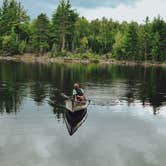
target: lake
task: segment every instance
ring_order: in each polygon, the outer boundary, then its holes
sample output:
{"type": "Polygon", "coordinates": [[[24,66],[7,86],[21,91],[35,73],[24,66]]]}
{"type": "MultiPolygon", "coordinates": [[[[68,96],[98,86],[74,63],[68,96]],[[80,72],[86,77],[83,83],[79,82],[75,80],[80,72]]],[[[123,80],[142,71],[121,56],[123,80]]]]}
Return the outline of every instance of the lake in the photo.
{"type": "Polygon", "coordinates": [[[62,166],[150,166],[165,166],[166,160],[165,154],[166,150],[166,68],[133,66],[125,66],[86,64],[29,64],[17,62],[0,62],[0,166],[49,166],[53,165],[62,166]],[[66,111],[63,107],[64,103],[61,94],[62,92],[71,96],[74,81],[80,82],[81,86],[85,91],[91,102],[85,115],[78,115],[82,118],[73,117],[80,123],[72,134],[68,131],[66,111]]]}

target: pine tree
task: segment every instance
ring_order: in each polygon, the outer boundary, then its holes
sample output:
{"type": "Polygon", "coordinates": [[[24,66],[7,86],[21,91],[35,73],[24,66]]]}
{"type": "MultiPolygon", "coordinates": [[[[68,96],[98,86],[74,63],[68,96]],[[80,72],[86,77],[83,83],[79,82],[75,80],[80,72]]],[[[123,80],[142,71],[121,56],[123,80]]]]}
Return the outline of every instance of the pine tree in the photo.
{"type": "Polygon", "coordinates": [[[160,38],[158,33],[156,32],[157,33],[153,34],[152,41],[152,49],[151,50],[152,60],[157,61],[157,60],[159,56],[159,40],[160,38]]]}
{"type": "Polygon", "coordinates": [[[117,59],[124,59],[124,50],[125,52],[124,48],[124,44],[123,46],[124,42],[124,36],[119,30],[115,36],[115,43],[113,45],[113,49],[112,53],[113,51],[113,56],[117,59]]]}
{"type": "Polygon", "coordinates": [[[127,59],[132,60],[136,60],[138,57],[138,39],[137,24],[134,22],[133,22],[129,25],[128,29],[124,42],[125,53],[127,58],[127,59]]]}
{"type": "MultiPolygon", "coordinates": [[[[7,43],[6,42],[10,35],[10,38],[14,36],[16,38],[11,39],[11,41],[15,40],[15,46],[16,44],[18,49],[19,48],[19,44],[23,42],[21,41],[21,34],[22,36],[22,37],[25,35],[24,30],[25,32],[25,27],[24,24],[28,22],[29,18],[26,14],[26,13],[20,2],[18,3],[17,1],[13,0],[4,0],[2,6],[1,10],[0,11],[0,40],[1,42],[0,46],[1,50],[3,46],[4,49],[3,43],[7,43]],[[15,33],[15,35],[12,34],[15,33]],[[23,26],[24,28],[22,28],[23,26]],[[4,40],[6,41],[3,41],[4,40]]],[[[4,50],[5,54],[7,54],[6,51],[7,50],[4,50]]],[[[19,53],[19,50],[15,51],[13,51],[19,53]]],[[[14,52],[12,51],[9,51],[9,53],[14,52]]],[[[26,40],[25,38],[22,38],[23,39],[22,40],[26,40]]],[[[27,36],[25,37],[27,38],[27,36]]],[[[9,49],[10,50],[10,47],[9,49]]]]}
{"type": "Polygon", "coordinates": [[[159,50],[158,48],[158,53],[157,60],[160,61],[166,60],[166,24],[164,20],[159,16],[157,18],[156,17],[152,23],[152,31],[154,34],[158,33],[159,42],[158,44],[159,50]]]}
{"type": "Polygon", "coordinates": [[[65,1],[66,0],[61,0],[60,4],[59,5],[56,10],[56,11],[53,15],[52,21],[53,25],[53,29],[55,33],[54,38],[54,42],[58,43],[58,50],[62,52],[67,48],[69,48],[71,43],[72,43],[72,36],[74,32],[74,27],[77,17],[77,13],[73,10],[71,8],[71,4],[69,0],[65,1]]]}
{"type": "Polygon", "coordinates": [[[139,36],[139,50],[141,59],[146,61],[146,60],[150,59],[151,45],[152,45],[151,41],[152,43],[152,27],[148,17],[147,17],[145,21],[145,25],[144,25],[140,27],[139,36]]]}
{"type": "Polygon", "coordinates": [[[42,54],[42,55],[46,52],[48,51],[49,47],[50,31],[50,24],[49,20],[46,15],[46,14],[41,13],[37,18],[35,21],[33,27],[32,25],[33,30],[32,41],[32,46],[34,50],[37,54],[42,54]]]}

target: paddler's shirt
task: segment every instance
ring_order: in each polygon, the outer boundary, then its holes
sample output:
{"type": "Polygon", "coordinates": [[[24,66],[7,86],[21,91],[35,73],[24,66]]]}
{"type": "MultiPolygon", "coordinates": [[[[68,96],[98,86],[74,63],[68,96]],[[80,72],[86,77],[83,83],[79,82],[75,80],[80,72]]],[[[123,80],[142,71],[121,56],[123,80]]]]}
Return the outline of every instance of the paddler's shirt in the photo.
{"type": "Polygon", "coordinates": [[[75,90],[77,89],[73,89],[73,96],[78,95],[79,96],[83,96],[84,94],[84,90],[80,88],[79,89],[75,90]]]}

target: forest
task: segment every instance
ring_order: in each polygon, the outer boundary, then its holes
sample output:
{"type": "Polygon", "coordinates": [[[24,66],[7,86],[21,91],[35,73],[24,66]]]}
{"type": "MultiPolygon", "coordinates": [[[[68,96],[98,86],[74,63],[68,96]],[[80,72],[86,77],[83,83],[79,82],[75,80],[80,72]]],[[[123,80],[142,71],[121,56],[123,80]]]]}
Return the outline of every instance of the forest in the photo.
{"type": "Polygon", "coordinates": [[[92,57],[97,58],[111,58],[119,60],[146,61],[159,61],[163,62],[166,61],[166,21],[160,16],[156,16],[151,22],[149,17],[145,18],[144,23],[140,24],[134,21],[129,23],[125,21],[121,23],[108,18],[97,19],[90,21],[84,17],[80,17],[77,11],[72,8],[72,3],[68,0],[61,0],[58,6],[53,13],[52,17],[50,18],[44,13],[39,14],[36,19],[31,19],[22,3],[15,0],[4,0],[0,8],[0,56],[24,55],[26,53],[34,54],[36,56],[43,56],[47,54],[51,57],[77,57],[87,59],[92,57]]]}

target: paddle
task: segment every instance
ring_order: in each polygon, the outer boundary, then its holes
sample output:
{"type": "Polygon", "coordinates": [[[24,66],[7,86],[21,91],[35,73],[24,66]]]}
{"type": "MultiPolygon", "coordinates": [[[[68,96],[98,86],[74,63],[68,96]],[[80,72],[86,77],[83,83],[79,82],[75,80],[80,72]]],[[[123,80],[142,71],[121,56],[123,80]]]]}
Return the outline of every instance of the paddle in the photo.
{"type": "Polygon", "coordinates": [[[70,99],[72,100],[73,98],[68,96],[63,93],[61,93],[61,95],[65,100],[70,99]]]}

